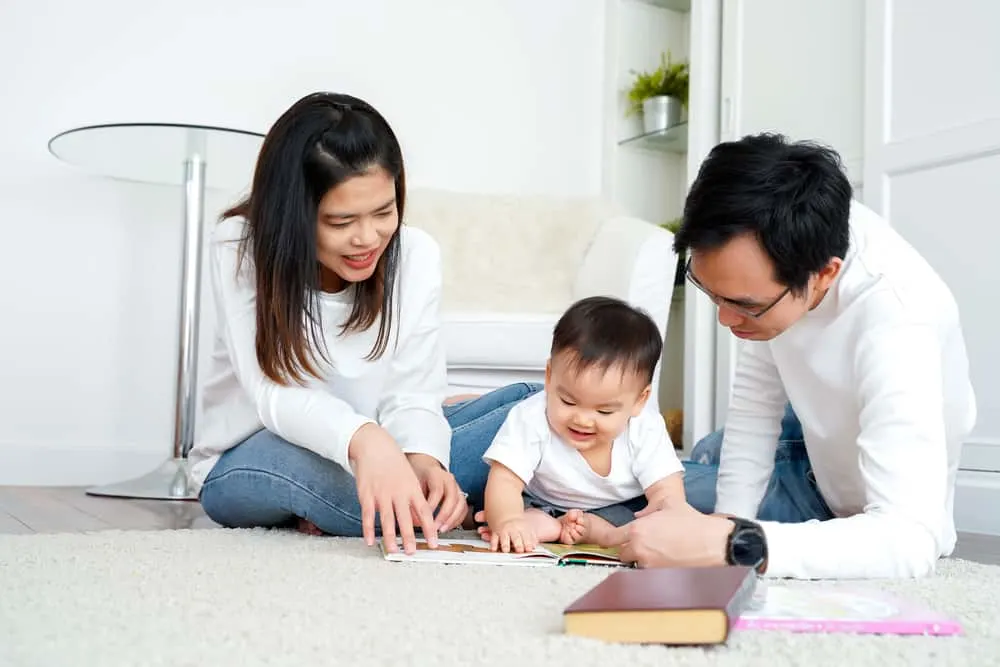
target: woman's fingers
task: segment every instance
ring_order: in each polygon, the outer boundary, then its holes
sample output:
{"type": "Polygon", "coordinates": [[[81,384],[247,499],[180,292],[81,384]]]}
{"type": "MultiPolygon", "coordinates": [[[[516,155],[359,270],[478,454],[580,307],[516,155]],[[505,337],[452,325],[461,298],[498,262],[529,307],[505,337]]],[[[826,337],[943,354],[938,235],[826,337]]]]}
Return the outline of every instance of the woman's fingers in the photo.
{"type": "Polygon", "coordinates": [[[445,532],[451,528],[451,523],[455,510],[455,498],[457,491],[457,484],[452,476],[448,472],[443,472],[443,474],[435,476],[440,489],[440,498],[438,503],[429,503],[432,509],[437,508],[436,515],[436,527],[439,532],[445,532]]]}
{"type": "Polygon", "coordinates": [[[446,496],[446,480],[443,475],[439,474],[428,475],[426,480],[427,490],[427,502],[432,512],[436,510],[446,496]]]}
{"type": "Polygon", "coordinates": [[[374,500],[371,493],[362,491],[359,495],[359,499],[361,507],[362,528],[363,536],[365,543],[369,546],[375,545],[375,516],[376,512],[374,500]]]}
{"type": "Polygon", "coordinates": [[[460,525],[464,519],[468,510],[468,506],[465,494],[461,490],[454,478],[451,478],[448,488],[441,510],[438,514],[439,525],[439,529],[443,532],[454,529],[460,525]]]}
{"type": "Polygon", "coordinates": [[[401,538],[403,543],[404,552],[408,554],[414,553],[416,549],[416,540],[414,530],[414,526],[409,509],[410,504],[405,497],[403,498],[397,498],[394,508],[401,538]]]}
{"type": "Polygon", "coordinates": [[[382,530],[382,539],[389,552],[393,552],[397,551],[395,528],[396,520],[392,501],[390,497],[386,497],[380,501],[377,508],[380,515],[382,530]]]}
{"type": "Polygon", "coordinates": [[[425,539],[431,548],[436,548],[438,545],[438,532],[437,528],[431,507],[424,498],[423,496],[418,494],[413,500],[425,539]]]}
{"type": "Polygon", "coordinates": [[[441,532],[455,529],[461,525],[467,515],[468,507],[464,494],[459,493],[453,510],[446,520],[445,528],[441,532]]]}

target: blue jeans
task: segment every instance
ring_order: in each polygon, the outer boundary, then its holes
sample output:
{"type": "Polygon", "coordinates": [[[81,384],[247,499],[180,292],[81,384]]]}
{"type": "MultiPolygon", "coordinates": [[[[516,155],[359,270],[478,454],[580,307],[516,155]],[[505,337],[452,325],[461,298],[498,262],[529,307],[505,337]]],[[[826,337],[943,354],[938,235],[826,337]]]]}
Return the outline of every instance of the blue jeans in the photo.
{"type": "MultiPolygon", "coordinates": [[[[587,513],[598,516],[615,526],[621,526],[631,522],[635,519],[635,513],[645,508],[648,502],[644,494],[635,498],[619,503],[588,510],[587,513]]],[[[563,516],[566,512],[536,497],[528,492],[523,492],[525,509],[537,509],[555,518],[563,516]]]]}
{"type": "MultiPolygon", "coordinates": [[[[213,521],[228,527],[279,527],[293,524],[299,518],[306,519],[328,534],[351,537],[361,537],[361,511],[354,477],[339,465],[313,452],[290,443],[267,430],[261,430],[224,453],[207,476],[200,493],[200,501],[206,513],[213,521]]],[[[543,388],[539,384],[517,383],[493,391],[477,398],[444,407],[444,413],[452,428],[450,469],[475,510],[482,507],[488,468],[482,457],[513,405],[543,388]]]]}
{"type": "MultiPolygon", "coordinates": [[[[776,453],[774,470],[755,518],[765,521],[796,523],[814,519],[823,520],[832,519],[833,515],[818,490],[807,454],[801,425],[791,406],[787,404],[776,453]]],[[[716,488],[723,433],[720,429],[699,441],[693,450],[689,461],[685,461],[685,490],[689,504],[704,513],[714,512],[716,501],[716,488]]]]}

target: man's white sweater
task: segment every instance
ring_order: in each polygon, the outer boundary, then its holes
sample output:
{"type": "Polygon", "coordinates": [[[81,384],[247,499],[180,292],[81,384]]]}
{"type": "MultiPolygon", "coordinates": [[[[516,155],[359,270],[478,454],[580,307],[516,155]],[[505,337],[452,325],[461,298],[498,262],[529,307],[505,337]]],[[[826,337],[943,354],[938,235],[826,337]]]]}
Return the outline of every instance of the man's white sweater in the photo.
{"type": "Polygon", "coordinates": [[[738,362],[722,448],[716,512],[755,517],[772,471],[784,404],[787,398],[800,419],[817,486],[836,518],[797,524],[764,523],[770,551],[769,576],[805,578],[918,577],[933,572],[937,558],[951,553],[956,541],[953,513],[954,484],[963,440],[976,422],[976,405],[957,305],[949,289],[925,260],[894,230],[872,211],[856,203],[852,210],[850,249],[840,274],[819,305],[771,342],[744,342],[738,362]]]}

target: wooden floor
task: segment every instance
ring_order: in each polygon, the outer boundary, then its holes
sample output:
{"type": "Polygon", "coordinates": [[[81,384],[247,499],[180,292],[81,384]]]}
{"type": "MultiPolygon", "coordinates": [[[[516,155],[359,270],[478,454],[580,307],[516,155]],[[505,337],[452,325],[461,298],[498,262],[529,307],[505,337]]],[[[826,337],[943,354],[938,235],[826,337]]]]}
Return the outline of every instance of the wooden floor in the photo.
{"type": "MultiPolygon", "coordinates": [[[[115,529],[134,530],[209,529],[219,527],[207,517],[198,503],[189,501],[173,502],[109,498],[86,495],[83,488],[71,487],[9,487],[0,487],[0,534],[18,534],[89,531],[115,529]]],[[[1000,564],[1000,536],[960,533],[955,557],[988,564],[1000,564]]]]}
{"type": "Polygon", "coordinates": [[[0,534],[29,533],[80,532],[113,529],[163,530],[193,528],[213,528],[218,526],[206,516],[199,503],[191,501],[159,501],[113,498],[87,495],[81,487],[32,487],[0,486],[0,534]]]}

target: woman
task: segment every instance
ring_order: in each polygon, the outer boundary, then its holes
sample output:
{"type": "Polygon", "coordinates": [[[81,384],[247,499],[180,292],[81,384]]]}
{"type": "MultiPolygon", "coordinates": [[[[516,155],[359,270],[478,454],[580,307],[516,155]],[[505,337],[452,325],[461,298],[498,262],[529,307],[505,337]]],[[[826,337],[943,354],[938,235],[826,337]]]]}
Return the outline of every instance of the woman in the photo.
{"type": "Polygon", "coordinates": [[[297,525],[304,531],[363,537],[370,546],[381,531],[388,549],[396,551],[396,525],[407,553],[415,550],[415,527],[436,547],[437,534],[461,526],[468,513],[467,499],[480,507],[488,468],[480,459],[510,407],[537,388],[520,384],[443,408],[447,375],[438,321],[441,275],[439,247],[425,232],[402,226],[405,197],[405,177],[400,145],[386,120],[369,104],[348,95],[316,93],[299,100],[277,120],[262,144],[249,197],[222,215],[211,242],[211,279],[218,312],[218,331],[204,393],[201,437],[190,452],[191,474],[207,515],[218,523],[232,527],[297,525]]]}

